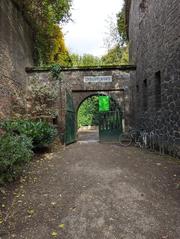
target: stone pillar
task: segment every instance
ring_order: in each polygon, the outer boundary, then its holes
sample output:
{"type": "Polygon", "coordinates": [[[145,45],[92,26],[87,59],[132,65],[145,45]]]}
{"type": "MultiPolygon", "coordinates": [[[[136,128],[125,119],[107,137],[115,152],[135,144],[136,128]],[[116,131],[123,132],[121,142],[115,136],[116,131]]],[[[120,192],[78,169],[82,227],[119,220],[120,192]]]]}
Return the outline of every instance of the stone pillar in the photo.
{"type": "Polygon", "coordinates": [[[66,120],[66,89],[65,85],[63,81],[60,82],[59,93],[59,106],[58,123],[58,128],[60,136],[61,143],[64,144],[65,140],[65,136],[66,120]]]}

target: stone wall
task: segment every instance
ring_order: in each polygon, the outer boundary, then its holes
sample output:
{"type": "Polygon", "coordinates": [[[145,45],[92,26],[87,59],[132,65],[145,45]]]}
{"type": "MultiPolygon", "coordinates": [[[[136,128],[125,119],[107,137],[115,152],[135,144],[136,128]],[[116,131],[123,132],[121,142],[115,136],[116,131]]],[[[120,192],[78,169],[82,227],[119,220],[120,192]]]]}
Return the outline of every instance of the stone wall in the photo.
{"type": "Polygon", "coordinates": [[[60,89],[59,85],[60,83],[59,81],[52,78],[52,76],[51,72],[45,73],[47,72],[43,72],[39,74],[37,73],[32,73],[28,75],[27,88],[26,94],[27,106],[27,112],[26,116],[30,118],[38,118],[45,119],[45,118],[51,121],[52,121],[58,117],[60,105],[59,107],[59,97],[60,89]]]}
{"type": "MultiPolygon", "coordinates": [[[[33,100],[31,86],[35,85],[34,81],[42,84],[51,85],[53,89],[59,87],[59,95],[54,102],[52,109],[58,117],[57,121],[59,126],[59,129],[62,134],[65,132],[65,126],[67,106],[67,100],[66,96],[68,91],[73,99],[74,107],[76,114],[81,103],[88,97],[93,95],[102,94],[111,96],[120,107],[123,113],[124,118],[127,126],[129,123],[129,72],[128,74],[129,69],[125,70],[121,70],[121,67],[112,69],[113,68],[82,69],[63,69],[61,73],[61,82],[59,82],[59,86],[57,86],[58,82],[54,79],[52,79],[52,75],[49,70],[37,69],[27,69],[29,73],[28,88],[28,110],[30,115],[35,109],[33,105],[33,100]],[[112,76],[112,82],[102,83],[84,83],[84,76],[112,76]]],[[[36,116],[40,117],[36,111],[36,116]]],[[[47,109],[51,109],[48,106],[47,109]]],[[[44,113],[45,116],[45,110],[44,113]]]]}
{"type": "Polygon", "coordinates": [[[27,75],[25,71],[25,67],[33,65],[32,55],[33,51],[32,44],[32,36],[31,29],[19,10],[17,8],[10,0],[1,0],[0,3],[0,69],[1,67],[0,74],[0,119],[11,116],[15,113],[20,114],[25,112],[25,101],[26,83],[27,75]]]}
{"type": "Polygon", "coordinates": [[[129,75],[128,71],[123,71],[119,68],[110,69],[103,67],[99,69],[87,69],[83,70],[81,69],[73,70],[68,70],[64,72],[64,81],[67,85],[67,89],[71,91],[74,103],[75,111],[78,112],[79,107],[84,100],[89,97],[93,95],[103,94],[111,96],[113,100],[117,103],[121,109],[123,114],[123,121],[125,121],[126,127],[129,123],[129,93],[128,89],[129,79],[129,75]],[[112,76],[112,82],[106,83],[84,83],[84,76],[92,77],[101,76],[112,76]]]}
{"type": "Polygon", "coordinates": [[[166,141],[180,143],[180,26],[180,0],[165,0],[161,1],[153,0],[133,0],[131,3],[131,7],[129,17],[129,34],[130,56],[130,62],[137,66],[137,71],[131,74],[131,104],[132,124],[145,129],[156,132],[157,134],[166,138],[166,141]]]}
{"type": "MultiPolygon", "coordinates": [[[[121,108],[123,112],[125,107],[125,102],[123,98],[124,96],[124,91],[127,95],[129,80],[129,73],[127,72],[122,71],[119,69],[107,69],[102,67],[102,69],[96,70],[91,69],[87,70],[83,70],[79,69],[75,70],[68,70],[63,72],[64,76],[64,82],[68,90],[72,91],[72,95],[74,99],[74,102],[75,110],[77,110],[79,106],[83,101],[86,98],[91,95],[101,93],[103,92],[108,95],[108,94],[111,95],[121,108]],[[112,82],[102,83],[90,83],[92,82],[86,83],[84,81],[84,77],[90,77],[103,76],[112,76],[112,82]]],[[[126,112],[128,112],[128,104],[126,104],[126,112]]]]}

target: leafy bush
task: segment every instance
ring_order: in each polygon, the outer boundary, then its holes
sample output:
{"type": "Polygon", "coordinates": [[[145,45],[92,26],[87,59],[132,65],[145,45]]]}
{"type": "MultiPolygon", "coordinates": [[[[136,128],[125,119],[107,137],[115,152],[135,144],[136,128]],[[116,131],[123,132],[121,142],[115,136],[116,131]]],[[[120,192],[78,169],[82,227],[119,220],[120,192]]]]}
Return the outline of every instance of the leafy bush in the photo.
{"type": "Polygon", "coordinates": [[[10,182],[18,176],[19,176],[23,169],[23,167],[26,163],[30,161],[33,155],[32,148],[32,143],[30,139],[28,137],[24,136],[13,135],[9,134],[6,134],[1,137],[0,138],[0,184],[2,184],[5,182],[10,182]]]}
{"type": "Polygon", "coordinates": [[[40,121],[36,122],[35,122],[28,120],[19,120],[13,121],[9,120],[11,121],[6,121],[1,124],[1,127],[7,132],[11,134],[20,135],[25,135],[31,139],[32,139],[32,143],[34,148],[39,148],[47,145],[52,143],[54,140],[57,134],[57,130],[51,125],[49,123],[40,121]]]}

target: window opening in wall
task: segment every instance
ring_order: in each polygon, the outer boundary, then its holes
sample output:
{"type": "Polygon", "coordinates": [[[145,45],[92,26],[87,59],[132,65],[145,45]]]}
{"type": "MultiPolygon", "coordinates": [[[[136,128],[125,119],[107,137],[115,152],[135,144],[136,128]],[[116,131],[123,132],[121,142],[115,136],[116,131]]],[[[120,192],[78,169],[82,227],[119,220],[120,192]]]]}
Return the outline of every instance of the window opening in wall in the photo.
{"type": "Polygon", "coordinates": [[[155,73],[155,104],[156,110],[160,109],[161,107],[161,72],[159,71],[155,73]]]}
{"type": "Polygon", "coordinates": [[[148,95],[147,84],[147,80],[146,78],[143,82],[143,107],[144,111],[146,111],[148,107],[148,95]]]}

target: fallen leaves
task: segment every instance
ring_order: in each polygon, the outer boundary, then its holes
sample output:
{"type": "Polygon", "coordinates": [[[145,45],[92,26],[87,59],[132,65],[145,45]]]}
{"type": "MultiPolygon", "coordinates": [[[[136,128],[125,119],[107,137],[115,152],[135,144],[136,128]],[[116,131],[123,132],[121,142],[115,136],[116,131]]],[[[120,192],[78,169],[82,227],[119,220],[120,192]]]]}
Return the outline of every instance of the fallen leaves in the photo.
{"type": "Polygon", "coordinates": [[[64,226],[64,224],[60,224],[59,227],[59,228],[64,229],[65,224],[64,226]]]}
{"type": "Polygon", "coordinates": [[[51,202],[51,205],[54,206],[56,205],[56,202],[51,202]]]}
{"type": "Polygon", "coordinates": [[[31,216],[33,215],[35,211],[32,209],[28,209],[30,210],[27,210],[28,215],[31,216]]]}
{"type": "Polygon", "coordinates": [[[20,178],[20,183],[25,183],[27,179],[27,177],[25,176],[20,178]]]}
{"type": "Polygon", "coordinates": [[[57,237],[58,233],[55,231],[54,230],[51,234],[52,237],[57,237]]]}
{"type": "Polygon", "coordinates": [[[2,188],[0,188],[0,192],[4,195],[6,194],[6,191],[2,188]]]}
{"type": "MultiPolygon", "coordinates": [[[[58,236],[58,232],[54,230],[54,231],[51,232],[51,236],[53,237],[57,237],[58,236]]],[[[59,224],[59,226],[57,226],[61,229],[64,229],[65,225],[63,224],[59,224]]]]}
{"type": "Polygon", "coordinates": [[[161,239],[168,239],[168,235],[164,235],[166,236],[162,236],[161,239]]]}
{"type": "Polygon", "coordinates": [[[157,166],[161,166],[161,163],[156,163],[157,166]]]}

